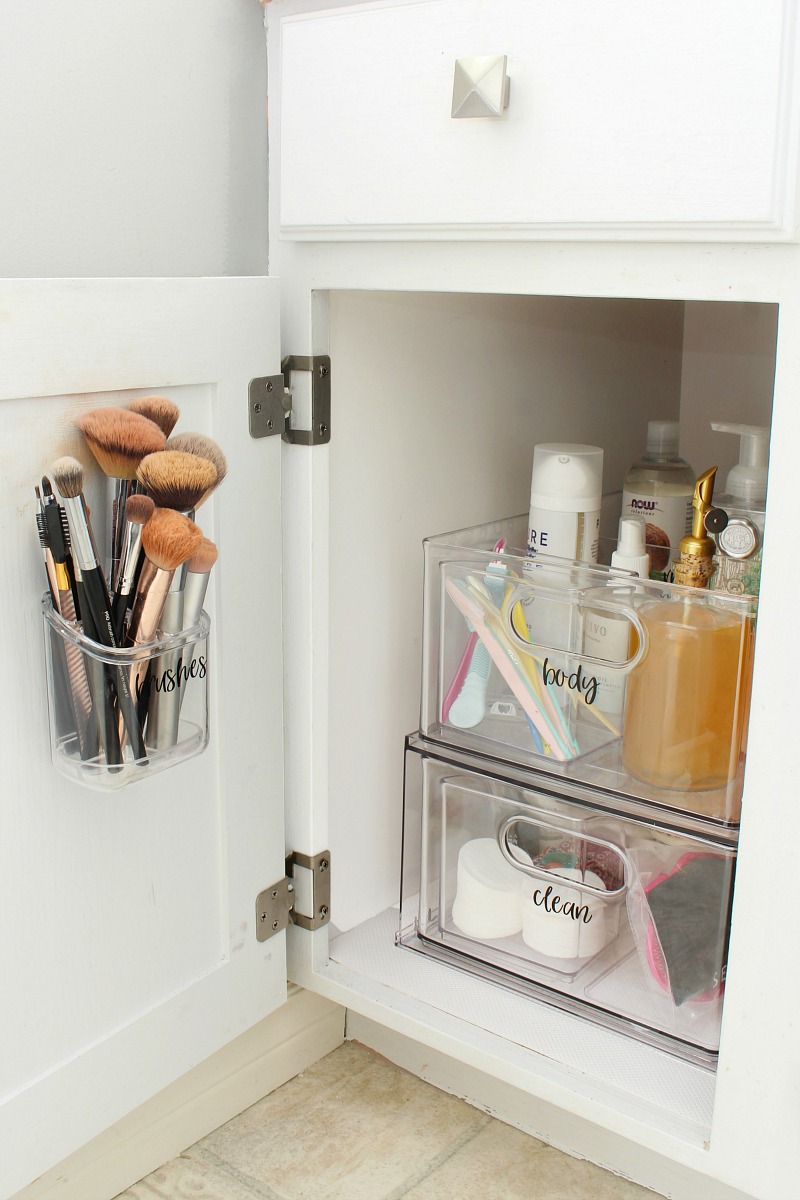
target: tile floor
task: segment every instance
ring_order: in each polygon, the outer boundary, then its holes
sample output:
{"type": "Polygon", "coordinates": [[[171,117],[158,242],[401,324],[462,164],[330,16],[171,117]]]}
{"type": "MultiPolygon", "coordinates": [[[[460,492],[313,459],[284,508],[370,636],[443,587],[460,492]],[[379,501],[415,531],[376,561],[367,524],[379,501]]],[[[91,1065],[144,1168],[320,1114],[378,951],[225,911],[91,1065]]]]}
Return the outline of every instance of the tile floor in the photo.
{"type": "Polygon", "coordinates": [[[529,1200],[654,1200],[654,1193],[620,1179],[591,1164],[575,1160],[451,1097],[357,1044],[350,1041],[119,1196],[117,1200],[529,1200]]]}

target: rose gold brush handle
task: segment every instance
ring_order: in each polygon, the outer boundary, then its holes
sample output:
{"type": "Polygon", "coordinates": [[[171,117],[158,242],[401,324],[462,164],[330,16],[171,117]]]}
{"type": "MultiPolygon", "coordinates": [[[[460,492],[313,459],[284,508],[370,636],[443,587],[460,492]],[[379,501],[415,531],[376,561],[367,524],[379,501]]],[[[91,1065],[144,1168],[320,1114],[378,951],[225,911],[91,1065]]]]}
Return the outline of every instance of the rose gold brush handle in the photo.
{"type": "MultiPolygon", "coordinates": [[[[159,569],[145,556],[132,611],[128,634],[129,643],[133,646],[140,646],[152,640],[157,631],[174,572],[159,569]]],[[[151,660],[144,659],[133,664],[131,668],[130,690],[139,713],[143,716],[147,713],[147,696],[140,696],[151,660]]]]}

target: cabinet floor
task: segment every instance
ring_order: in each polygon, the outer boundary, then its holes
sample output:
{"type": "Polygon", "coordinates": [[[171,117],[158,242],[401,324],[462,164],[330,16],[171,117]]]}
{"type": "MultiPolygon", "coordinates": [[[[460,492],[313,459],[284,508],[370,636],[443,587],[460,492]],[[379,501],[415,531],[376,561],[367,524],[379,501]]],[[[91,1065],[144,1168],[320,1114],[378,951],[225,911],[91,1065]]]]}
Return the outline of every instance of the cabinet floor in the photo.
{"type": "Polygon", "coordinates": [[[348,1042],[119,1196],[117,1200],[399,1200],[645,1200],[654,1193],[558,1151],[426,1083],[356,1043],[348,1042]]]}

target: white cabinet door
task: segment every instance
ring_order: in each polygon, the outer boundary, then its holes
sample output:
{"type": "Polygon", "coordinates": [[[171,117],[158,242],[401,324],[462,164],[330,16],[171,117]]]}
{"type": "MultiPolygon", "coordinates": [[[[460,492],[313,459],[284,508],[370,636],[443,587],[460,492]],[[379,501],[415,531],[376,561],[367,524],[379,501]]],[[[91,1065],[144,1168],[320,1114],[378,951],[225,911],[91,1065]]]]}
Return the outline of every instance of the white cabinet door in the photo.
{"type": "Polygon", "coordinates": [[[0,1196],[9,1196],[282,1003],[286,991],[285,934],[261,943],[256,938],[256,896],[284,873],[280,544],[280,438],[252,439],[248,427],[248,381],[280,370],[277,280],[222,279],[26,280],[0,283],[0,521],[3,567],[0,577],[0,659],[2,663],[0,837],[0,1196]],[[206,603],[212,622],[209,662],[211,736],[206,753],[110,794],[91,791],[58,775],[50,764],[40,599],[46,584],[36,531],[34,487],[58,455],[76,454],[87,466],[89,504],[99,512],[105,484],[73,423],[78,411],[155,392],[169,396],[182,408],[178,430],[204,431],[219,443],[228,459],[228,477],[197,519],[221,550],[206,603]]]}

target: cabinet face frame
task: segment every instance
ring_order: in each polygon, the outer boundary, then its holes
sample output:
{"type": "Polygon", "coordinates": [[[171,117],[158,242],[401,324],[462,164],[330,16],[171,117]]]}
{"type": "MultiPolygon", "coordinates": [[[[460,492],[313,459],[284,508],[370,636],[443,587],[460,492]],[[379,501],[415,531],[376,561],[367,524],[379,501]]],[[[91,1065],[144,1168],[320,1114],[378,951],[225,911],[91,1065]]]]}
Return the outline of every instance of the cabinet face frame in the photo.
{"type": "MultiPolygon", "coordinates": [[[[290,976],[345,1003],[352,1011],[496,1078],[503,1078],[562,1111],[561,1144],[627,1172],[637,1161],[640,1180],[665,1191],[676,1163],[692,1169],[707,1179],[709,1197],[747,1194],[762,1200],[783,1200],[793,1161],[796,1062],[787,1050],[786,1033],[795,1028],[795,996],[800,980],[796,955],[775,955],[765,934],[776,911],[792,911],[792,878],[771,875],[769,888],[764,887],[763,863],[774,857],[776,843],[793,845],[800,834],[800,812],[789,749],[795,740],[791,684],[786,676],[787,633],[794,615],[793,513],[796,509],[796,447],[800,442],[796,381],[800,376],[800,256],[796,244],[756,245],[750,233],[722,232],[718,243],[687,239],[666,244],[613,241],[597,229],[580,244],[544,240],[525,244],[513,235],[479,232],[480,244],[433,232],[392,245],[385,230],[349,232],[347,244],[334,242],[335,235],[318,229],[307,243],[285,236],[280,226],[280,59],[276,25],[284,15],[344,6],[305,0],[281,0],[270,6],[271,156],[271,271],[293,282],[283,295],[283,332],[293,353],[328,353],[328,293],[339,289],[603,297],[773,304],[779,308],[767,522],[772,535],[765,557],[748,760],[731,949],[712,1130],[707,1143],[692,1145],[640,1114],[625,1112],[588,1090],[580,1095],[545,1064],[529,1066],[510,1043],[493,1039],[421,1001],[410,1001],[338,970],[328,955],[329,930],[309,935],[290,930],[290,976]],[[607,1149],[608,1134],[619,1136],[614,1150],[607,1149]]],[[[287,751],[290,843],[310,853],[327,845],[330,795],[327,712],[329,688],[328,498],[330,467],[328,451],[318,450],[305,460],[287,450],[284,525],[288,559],[286,597],[300,602],[287,617],[289,642],[302,669],[287,682],[287,706],[295,743],[287,751]]],[[[786,230],[795,231],[795,170],[787,171],[786,230]]],[[[785,7],[788,38],[795,37],[796,4],[785,7]]]]}
{"type": "MultiPolygon", "coordinates": [[[[274,237],[275,269],[293,281],[293,299],[284,298],[284,330],[292,329],[291,342],[321,353],[328,350],[328,297],[331,290],[348,289],[436,292],[445,280],[448,292],[604,297],[777,304],[779,312],[768,523],[784,529],[793,494],[792,440],[800,433],[794,400],[800,357],[792,331],[800,326],[800,291],[796,282],[800,256],[796,247],[530,246],[513,248],[440,245],[297,246],[274,237]]],[[[741,1145],[755,1121],[757,1142],[785,1166],[775,1097],[783,1096],[784,1112],[793,1086],[791,1069],[780,1066],[780,1022],[791,1022],[792,1001],[783,989],[788,963],[774,964],[760,933],[778,894],[789,905],[788,885],[777,882],[769,903],[763,893],[756,859],[771,845],[776,825],[800,834],[789,791],[790,763],[773,753],[774,737],[791,746],[790,692],[773,685],[785,656],[781,634],[792,608],[792,561],[779,552],[766,555],[738,879],[731,955],[710,1151],[690,1145],[659,1128],[647,1127],[606,1103],[568,1097],[544,1074],[517,1072],[522,1088],[579,1112],[591,1121],[711,1176],[741,1187],[747,1180],[754,1196],[772,1196],[764,1187],[763,1161],[757,1175],[741,1145]],[[766,1053],[777,1065],[767,1081],[760,1067],[766,1053]],[[785,697],[783,711],[770,710],[767,702],[785,697]],[[758,1094],[756,1111],[740,1098],[758,1094]]],[[[487,1070],[492,1054],[482,1037],[428,1009],[393,998],[390,1012],[367,981],[343,981],[327,957],[326,930],[307,938],[295,931],[290,941],[290,974],[299,981],[319,989],[358,1012],[487,1070]]],[[[305,613],[315,645],[327,664],[328,575],[326,490],[330,487],[330,452],[318,451],[304,462],[287,451],[287,482],[291,494],[302,496],[317,525],[303,534],[286,505],[291,561],[304,560],[305,586],[291,569],[293,593],[314,597],[305,613]]],[[[341,802],[329,793],[324,712],[331,680],[317,676],[303,696],[297,679],[288,684],[291,719],[303,721],[313,748],[313,772],[287,755],[288,779],[318,780],[311,792],[311,810],[303,817],[292,811],[293,844],[307,837],[309,853],[327,844],[327,804],[341,802]],[[311,740],[310,713],[317,733],[311,740]]],[[[333,426],[336,433],[336,362],[334,357],[333,426]]],[[[495,1055],[493,1071],[501,1071],[502,1047],[495,1055]]]]}

